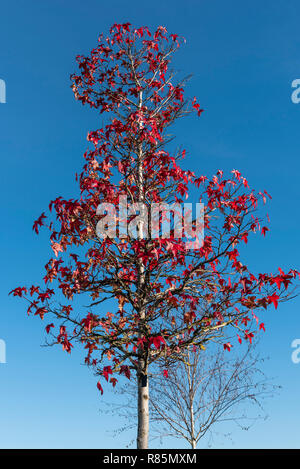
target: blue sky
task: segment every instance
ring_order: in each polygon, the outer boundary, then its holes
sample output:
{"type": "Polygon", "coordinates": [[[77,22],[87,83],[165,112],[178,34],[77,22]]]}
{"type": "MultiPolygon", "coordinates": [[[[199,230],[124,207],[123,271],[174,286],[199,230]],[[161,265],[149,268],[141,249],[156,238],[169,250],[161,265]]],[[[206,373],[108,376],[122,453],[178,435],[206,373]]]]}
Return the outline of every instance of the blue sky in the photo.
{"type": "MultiPolygon", "coordinates": [[[[77,196],[73,174],[80,169],[88,131],[101,125],[96,113],[79,105],[74,99],[69,85],[69,74],[75,70],[75,55],[86,53],[96,45],[98,33],[107,31],[111,23],[128,21],[136,26],[147,25],[151,28],[163,25],[172,33],[183,35],[188,42],[177,55],[174,66],[185,74],[193,74],[188,93],[197,97],[205,112],[200,118],[182,120],[176,128],[177,142],[186,148],[190,168],[209,175],[219,170],[239,169],[254,188],[267,190],[274,196],[267,209],[271,219],[271,230],[265,240],[261,237],[250,242],[247,260],[254,271],[270,271],[291,266],[299,269],[299,148],[300,106],[291,102],[292,81],[300,77],[300,37],[299,26],[300,4],[296,1],[188,1],[153,0],[147,3],[133,0],[129,4],[118,0],[113,2],[66,0],[21,0],[2,3],[0,15],[0,79],[6,80],[7,104],[0,104],[1,202],[1,290],[0,339],[6,340],[7,364],[0,364],[0,447],[5,448],[91,448],[123,448],[134,435],[115,436],[107,429],[119,427],[118,420],[101,414],[102,401],[96,388],[96,380],[87,368],[81,365],[81,353],[76,352],[70,357],[59,349],[43,348],[44,326],[39,319],[26,317],[23,302],[7,296],[8,291],[20,284],[31,284],[39,280],[41,269],[51,255],[46,234],[36,237],[32,231],[32,222],[48,205],[49,200],[60,195],[67,197],[77,196]]],[[[216,435],[214,447],[255,448],[300,447],[299,428],[299,406],[300,366],[291,362],[291,342],[300,336],[300,302],[299,298],[263,315],[267,329],[261,344],[262,353],[270,358],[264,371],[283,387],[281,394],[267,404],[269,419],[256,425],[246,433],[235,429],[230,442],[216,435]]],[[[168,446],[184,447],[183,443],[175,441],[168,446]]]]}

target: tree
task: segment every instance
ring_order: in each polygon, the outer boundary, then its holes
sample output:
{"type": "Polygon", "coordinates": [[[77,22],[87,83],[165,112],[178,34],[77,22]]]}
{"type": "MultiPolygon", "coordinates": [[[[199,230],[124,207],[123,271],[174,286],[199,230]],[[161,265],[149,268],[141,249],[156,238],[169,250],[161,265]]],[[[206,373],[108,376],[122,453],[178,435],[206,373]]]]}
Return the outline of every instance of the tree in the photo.
{"type": "Polygon", "coordinates": [[[252,345],[248,345],[245,351],[228,358],[226,351],[211,350],[209,354],[199,349],[193,351],[189,345],[186,351],[184,360],[173,364],[169,366],[167,379],[163,379],[160,372],[151,379],[151,391],[150,410],[151,420],[156,423],[156,432],[160,437],[171,436],[184,439],[190,444],[192,448],[196,448],[200,440],[208,433],[212,434],[217,423],[233,421],[243,428],[248,428],[258,418],[257,414],[250,417],[244,410],[244,404],[252,403],[262,411],[262,402],[266,397],[270,397],[276,388],[265,376],[261,368],[262,361],[254,351],[252,345]]]}
{"type": "MultiPolygon", "coordinates": [[[[162,359],[157,362],[149,374],[150,394],[150,421],[152,429],[151,435],[153,440],[159,438],[162,443],[165,438],[171,437],[186,440],[194,450],[197,446],[201,439],[208,435],[210,443],[215,434],[222,432],[222,423],[232,422],[242,429],[247,431],[258,419],[266,419],[267,415],[263,407],[264,401],[274,395],[280,387],[273,384],[272,380],[267,378],[263,370],[265,359],[260,357],[256,349],[257,341],[229,355],[226,350],[220,352],[219,345],[211,342],[205,350],[188,346],[186,350],[182,352],[181,360],[162,359]]],[[[107,409],[100,409],[107,415],[117,415],[124,423],[113,430],[114,438],[125,431],[136,430],[136,415],[134,403],[136,396],[136,379],[130,382],[122,386],[114,393],[116,397],[123,396],[120,400],[103,401],[107,409]]],[[[228,437],[230,434],[227,429],[222,435],[228,437]]]]}
{"type": "MultiPolygon", "coordinates": [[[[260,231],[264,236],[268,228],[262,227],[256,212],[260,200],[266,201],[267,193],[250,191],[246,179],[235,169],[230,179],[225,179],[221,170],[211,179],[181,168],[179,164],[185,154],[184,150],[170,153],[168,130],[173,122],[194,110],[200,117],[202,110],[196,99],[184,99],[184,80],[176,81],[175,73],[170,70],[171,57],[181,44],[176,34],[167,35],[166,28],[160,27],[152,34],[146,26],[135,30],[127,23],[113,25],[107,38],[100,36],[98,44],[88,56],[78,56],[79,73],[71,76],[75,98],[83,104],[111,117],[107,125],[88,134],[88,140],[94,146],[86,152],[82,174],[76,176],[80,190],[79,198],[68,200],[58,197],[50,203],[49,208],[56,216],[48,225],[53,256],[46,265],[45,286],[17,287],[11,293],[29,301],[28,313],[49,319],[46,329],[52,344],[60,344],[69,354],[76,341],[87,350],[86,362],[100,378],[97,385],[101,393],[103,379],[115,386],[118,374],[130,378],[132,370],[138,375],[138,448],[147,448],[149,425],[149,390],[147,378],[149,367],[163,356],[177,357],[190,343],[197,347],[220,334],[224,328],[232,327],[238,330],[240,342],[244,339],[251,341],[255,331],[248,328],[249,314],[288,298],[288,288],[298,272],[294,271],[254,275],[239,259],[238,244],[247,243],[248,235],[260,231]],[[167,204],[177,213],[192,189],[197,191],[200,202],[205,205],[204,220],[205,237],[202,244],[197,217],[191,215],[189,205],[183,214],[174,213],[169,232],[159,236],[160,215],[151,218],[153,204],[167,204]],[[90,302],[87,309],[81,306],[80,297],[90,302]],[[131,203],[129,209],[123,198],[131,203]],[[190,223],[182,226],[187,217],[190,223]],[[124,214],[128,208],[128,221],[124,214]],[[58,288],[50,286],[54,281],[58,288]]],[[[36,233],[47,222],[44,211],[32,226],[36,233]]],[[[231,344],[225,342],[224,347],[230,351],[231,344]]],[[[168,218],[163,210],[164,222],[168,218]]]]}

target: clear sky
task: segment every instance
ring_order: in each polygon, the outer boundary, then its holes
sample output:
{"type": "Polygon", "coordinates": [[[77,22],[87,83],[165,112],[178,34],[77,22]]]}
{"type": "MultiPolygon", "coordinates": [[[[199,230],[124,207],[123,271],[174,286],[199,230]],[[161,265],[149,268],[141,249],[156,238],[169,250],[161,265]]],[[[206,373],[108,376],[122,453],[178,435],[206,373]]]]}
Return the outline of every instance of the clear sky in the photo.
{"type": "MultiPolygon", "coordinates": [[[[6,340],[7,364],[0,364],[0,448],[77,448],[123,448],[135,435],[114,436],[108,429],[120,426],[118,420],[102,414],[103,400],[109,400],[109,393],[101,398],[96,388],[96,378],[81,363],[81,353],[73,352],[71,357],[57,348],[41,348],[44,338],[44,324],[39,319],[27,317],[23,301],[8,297],[8,292],[16,286],[38,282],[41,270],[51,254],[46,234],[36,237],[32,230],[32,223],[56,196],[77,196],[73,173],[80,170],[87,144],[87,131],[101,126],[96,113],[76,102],[69,86],[69,74],[75,70],[75,55],[86,53],[97,44],[97,36],[115,22],[130,22],[136,26],[147,25],[151,28],[163,25],[172,33],[183,35],[188,42],[176,56],[175,66],[185,74],[193,74],[188,93],[196,95],[205,112],[200,118],[182,120],[176,128],[177,142],[186,148],[190,168],[211,176],[218,170],[239,169],[254,188],[267,190],[274,196],[268,208],[272,226],[265,240],[261,236],[250,243],[247,260],[254,271],[275,271],[279,266],[299,268],[299,152],[300,106],[291,102],[292,81],[300,77],[300,5],[298,1],[185,0],[120,1],[80,0],[14,0],[0,4],[0,79],[6,80],[7,104],[0,104],[1,202],[1,286],[0,339],[6,340]]],[[[284,388],[267,406],[269,419],[258,423],[248,432],[234,430],[231,441],[216,435],[214,447],[254,448],[300,447],[299,415],[300,364],[293,364],[291,342],[300,336],[300,298],[262,314],[267,329],[260,349],[270,358],[264,371],[284,388]]],[[[170,442],[173,447],[185,447],[182,442],[170,442]]]]}

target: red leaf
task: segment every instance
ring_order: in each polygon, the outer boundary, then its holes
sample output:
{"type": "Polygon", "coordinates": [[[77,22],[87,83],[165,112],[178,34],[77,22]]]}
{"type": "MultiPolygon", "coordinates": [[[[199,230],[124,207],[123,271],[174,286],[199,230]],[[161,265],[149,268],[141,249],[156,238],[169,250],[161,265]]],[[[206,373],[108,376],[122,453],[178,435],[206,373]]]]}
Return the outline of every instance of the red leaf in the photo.
{"type": "Polygon", "coordinates": [[[56,257],[57,257],[59,252],[63,252],[63,248],[62,247],[59,243],[53,242],[52,243],[52,247],[51,245],[53,252],[54,252],[56,257]]]}
{"type": "Polygon", "coordinates": [[[108,382],[109,373],[110,374],[112,374],[111,366],[106,366],[103,368],[103,372],[102,373],[107,382],[108,382]]]}
{"type": "Polygon", "coordinates": [[[230,351],[232,346],[229,342],[224,344],[223,343],[224,350],[226,350],[230,351]]]}
{"type": "Polygon", "coordinates": [[[131,375],[129,367],[125,365],[122,365],[120,369],[120,373],[125,374],[125,375],[129,380],[131,375]]]}
{"type": "Polygon", "coordinates": [[[118,380],[115,378],[110,378],[110,383],[112,383],[113,387],[115,387],[118,380]]]}
{"type": "Polygon", "coordinates": [[[47,328],[45,328],[47,333],[49,334],[50,330],[50,329],[55,327],[53,323],[50,324],[45,327],[47,328]]]}
{"type": "Polygon", "coordinates": [[[97,386],[98,390],[102,393],[100,394],[103,395],[103,389],[99,381],[98,380],[97,386]]]}
{"type": "Polygon", "coordinates": [[[46,217],[45,213],[43,212],[38,219],[34,222],[32,230],[33,229],[38,235],[39,231],[39,227],[43,225],[43,219],[47,218],[46,217]]]}
{"type": "Polygon", "coordinates": [[[34,293],[39,293],[39,287],[36,287],[32,285],[32,287],[30,289],[30,294],[32,297],[34,293]]]}
{"type": "Polygon", "coordinates": [[[165,341],[163,337],[161,336],[155,336],[150,339],[150,342],[153,343],[154,346],[157,350],[160,349],[162,344],[165,344],[165,341]]]}
{"type": "Polygon", "coordinates": [[[279,297],[276,293],[272,294],[274,295],[268,296],[268,300],[269,304],[272,303],[274,304],[276,310],[278,306],[278,301],[279,297]]]}
{"type": "Polygon", "coordinates": [[[13,296],[17,296],[22,297],[23,295],[23,290],[25,294],[26,292],[27,294],[27,289],[24,287],[17,287],[16,289],[12,290],[9,294],[9,296],[12,292],[13,294],[13,296]]]}
{"type": "Polygon", "coordinates": [[[252,332],[248,332],[246,329],[245,334],[245,338],[249,340],[250,344],[252,343],[252,338],[253,340],[254,334],[252,332]]]}

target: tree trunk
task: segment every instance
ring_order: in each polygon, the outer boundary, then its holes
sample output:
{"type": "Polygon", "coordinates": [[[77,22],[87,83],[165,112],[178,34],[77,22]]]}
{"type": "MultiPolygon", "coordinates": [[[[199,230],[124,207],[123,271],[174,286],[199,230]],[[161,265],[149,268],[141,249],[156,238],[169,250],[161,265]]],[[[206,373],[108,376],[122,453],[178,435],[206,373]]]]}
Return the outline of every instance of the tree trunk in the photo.
{"type": "MultiPolygon", "coordinates": [[[[140,347],[140,355],[137,373],[138,391],[138,420],[137,443],[137,449],[148,449],[149,421],[149,386],[147,372],[148,367],[147,358],[142,347],[140,347]]],[[[139,337],[141,338],[145,334],[144,323],[146,314],[143,297],[144,292],[145,276],[143,261],[139,257],[138,262],[138,292],[140,296],[139,314],[140,324],[139,337]]],[[[141,139],[138,144],[137,158],[138,202],[140,203],[144,203],[144,186],[143,163],[143,143],[141,139]]],[[[143,239],[143,223],[141,220],[138,224],[138,238],[139,240],[143,239]]],[[[140,90],[139,97],[139,101],[138,106],[140,111],[142,109],[143,97],[143,92],[140,90]]],[[[134,72],[136,83],[139,87],[139,83],[134,72]]],[[[140,121],[139,128],[142,129],[142,124],[140,121]]]]}
{"type": "Polygon", "coordinates": [[[191,376],[190,357],[190,347],[188,347],[187,350],[188,364],[184,365],[187,372],[189,391],[189,398],[190,424],[190,428],[191,438],[190,442],[193,449],[196,449],[197,441],[196,443],[195,434],[195,424],[194,407],[195,385],[194,376],[195,372],[195,368],[194,368],[191,376]]]}
{"type": "Polygon", "coordinates": [[[148,377],[143,374],[139,374],[137,382],[138,382],[138,420],[137,443],[137,449],[148,449],[149,420],[149,386],[148,377]]]}

